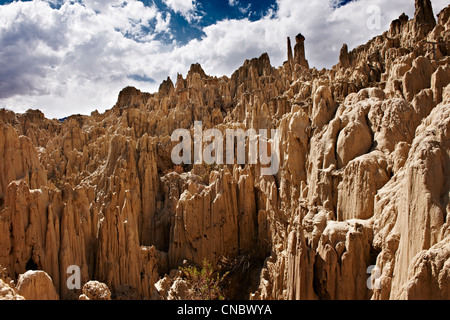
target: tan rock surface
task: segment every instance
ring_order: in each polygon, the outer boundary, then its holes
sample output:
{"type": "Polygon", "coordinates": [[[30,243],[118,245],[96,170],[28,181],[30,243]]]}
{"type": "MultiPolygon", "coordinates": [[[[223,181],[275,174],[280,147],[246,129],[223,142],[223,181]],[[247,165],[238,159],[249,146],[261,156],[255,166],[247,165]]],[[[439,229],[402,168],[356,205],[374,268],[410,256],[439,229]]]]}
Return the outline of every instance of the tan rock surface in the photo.
{"type": "Polygon", "coordinates": [[[25,299],[30,300],[59,300],[59,297],[53,284],[52,280],[46,272],[42,271],[31,271],[31,270],[19,276],[17,286],[17,290],[25,299]]]}
{"type": "Polygon", "coordinates": [[[408,272],[408,282],[404,284],[400,291],[400,299],[421,300],[450,300],[450,294],[449,290],[450,284],[450,245],[447,238],[431,247],[429,250],[424,250],[416,255],[411,262],[408,272]]]}
{"type": "Polygon", "coordinates": [[[12,287],[1,279],[0,280],[0,300],[24,300],[24,297],[17,293],[17,291],[12,287]]]}
{"type": "Polygon", "coordinates": [[[77,299],[82,300],[111,300],[111,293],[109,289],[106,284],[98,282],[99,281],[90,281],[85,284],[84,285],[82,289],[82,295],[77,299]]]}
{"type": "Polygon", "coordinates": [[[16,287],[14,283],[8,275],[6,269],[0,266],[0,300],[24,300],[24,297],[19,294],[16,287]]]}
{"type": "Polygon", "coordinates": [[[0,109],[0,262],[11,279],[0,283],[0,294],[8,298],[20,298],[14,288],[14,280],[25,298],[91,299],[104,294],[112,299],[176,299],[183,296],[184,280],[176,278],[176,270],[185,260],[198,265],[206,258],[218,269],[224,260],[249,262],[232,271],[234,278],[228,292],[230,296],[257,299],[448,299],[450,184],[450,86],[448,49],[438,45],[436,53],[423,41],[449,41],[450,5],[434,19],[430,0],[417,0],[414,18],[410,19],[404,14],[392,22],[389,30],[351,51],[344,44],[336,66],[328,70],[310,69],[305,56],[305,38],[299,34],[293,49],[288,38],[287,61],[279,68],[272,67],[268,53],[247,61],[229,77],[211,77],[197,64],[192,65],[187,75],[165,80],[157,93],[146,93],[130,86],[122,90],[114,107],[101,114],[95,110],[90,116],[75,115],[63,121],[46,119],[40,111],[27,110],[23,115],[0,109]],[[279,172],[270,176],[261,176],[261,164],[224,165],[186,164],[175,166],[171,161],[172,142],[170,136],[175,129],[194,130],[194,121],[202,121],[204,129],[216,129],[223,133],[228,129],[279,129],[279,172]],[[91,284],[84,290],[67,288],[68,266],[80,267],[80,284],[91,284]],[[370,276],[374,286],[372,291],[366,284],[370,276]],[[378,267],[371,274],[366,271],[372,266],[378,267]]]}

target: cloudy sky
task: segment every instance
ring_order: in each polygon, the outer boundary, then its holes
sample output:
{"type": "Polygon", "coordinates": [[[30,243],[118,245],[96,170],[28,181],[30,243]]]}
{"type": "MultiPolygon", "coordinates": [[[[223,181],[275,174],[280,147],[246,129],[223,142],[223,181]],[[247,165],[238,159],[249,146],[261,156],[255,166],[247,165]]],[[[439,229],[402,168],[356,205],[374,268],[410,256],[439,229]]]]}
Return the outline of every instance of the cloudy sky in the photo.
{"type": "MultiPolygon", "coordinates": [[[[101,112],[111,108],[115,103],[119,92],[124,86],[132,85],[144,91],[156,92],[161,82],[170,75],[173,80],[179,72],[185,76],[192,63],[200,63],[207,74],[219,76],[231,74],[246,60],[268,52],[273,66],[280,66],[286,58],[286,36],[294,37],[299,31],[305,36],[306,55],[311,67],[328,68],[337,63],[339,51],[343,43],[347,43],[350,49],[366,42],[374,36],[380,34],[389,27],[390,22],[404,12],[412,18],[414,13],[414,0],[262,0],[255,1],[241,0],[69,0],[0,1],[0,108],[6,107],[16,112],[23,112],[30,108],[42,110],[48,118],[59,118],[72,114],[89,114],[96,109],[101,112]]],[[[434,10],[437,14],[447,4],[449,0],[432,0],[434,10]]]]}

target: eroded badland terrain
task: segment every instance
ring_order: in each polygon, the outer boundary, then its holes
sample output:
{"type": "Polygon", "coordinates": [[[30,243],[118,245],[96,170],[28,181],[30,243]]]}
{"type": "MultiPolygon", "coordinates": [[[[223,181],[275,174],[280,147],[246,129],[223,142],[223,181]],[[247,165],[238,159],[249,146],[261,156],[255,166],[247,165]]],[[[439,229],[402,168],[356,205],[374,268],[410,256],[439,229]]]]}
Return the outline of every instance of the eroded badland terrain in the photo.
{"type": "Polygon", "coordinates": [[[403,15],[392,22],[389,30],[349,52],[346,45],[342,47],[338,63],[330,70],[310,68],[303,49],[309,40],[298,34],[293,46],[288,38],[287,61],[279,68],[272,67],[267,54],[245,62],[231,77],[210,77],[195,63],[186,76],[162,82],[158,93],[151,94],[129,87],[120,92],[116,106],[104,113],[93,112],[90,116],[72,116],[63,121],[46,119],[41,112],[31,110],[22,114],[0,109],[0,266],[0,297],[12,299],[173,299],[185,297],[186,285],[177,269],[187,263],[199,266],[205,258],[216,268],[228,268],[225,291],[229,299],[450,299],[450,42],[450,5],[434,17],[430,0],[416,0],[414,18],[403,15]],[[261,165],[174,165],[170,154],[177,143],[170,140],[175,129],[193,130],[194,121],[202,121],[203,129],[278,129],[279,169],[275,175],[260,175],[261,165]],[[79,266],[82,289],[68,289],[69,266],[79,266]],[[376,266],[372,274],[367,273],[368,266],[376,266]],[[367,284],[369,276],[372,280],[372,291],[367,284]]]}

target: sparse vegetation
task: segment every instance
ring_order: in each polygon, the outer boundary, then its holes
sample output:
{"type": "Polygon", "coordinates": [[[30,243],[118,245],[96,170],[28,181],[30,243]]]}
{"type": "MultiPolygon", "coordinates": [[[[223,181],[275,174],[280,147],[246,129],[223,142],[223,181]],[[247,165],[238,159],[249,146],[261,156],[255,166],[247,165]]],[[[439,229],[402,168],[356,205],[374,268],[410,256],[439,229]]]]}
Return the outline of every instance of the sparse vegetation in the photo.
{"type": "Polygon", "coordinates": [[[258,289],[259,281],[260,269],[264,262],[267,252],[260,249],[255,245],[247,252],[235,255],[223,256],[219,259],[218,267],[221,272],[226,272],[228,276],[223,283],[224,293],[230,300],[247,300],[250,294],[258,289]]]}
{"type": "Polygon", "coordinates": [[[222,284],[228,273],[226,273],[221,276],[213,270],[212,264],[205,259],[204,258],[202,268],[200,269],[195,266],[181,267],[180,268],[189,286],[187,297],[188,300],[224,300],[225,298],[223,292],[222,284]]]}

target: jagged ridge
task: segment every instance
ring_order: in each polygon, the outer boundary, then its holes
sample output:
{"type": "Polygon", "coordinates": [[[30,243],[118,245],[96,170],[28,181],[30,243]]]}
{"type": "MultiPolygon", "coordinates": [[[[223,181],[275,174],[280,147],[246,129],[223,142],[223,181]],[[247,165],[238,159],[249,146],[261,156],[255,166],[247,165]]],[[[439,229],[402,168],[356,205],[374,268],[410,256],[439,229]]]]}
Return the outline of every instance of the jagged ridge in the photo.
{"type": "Polygon", "coordinates": [[[80,266],[83,284],[95,279],[108,284],[114,299],[139,298],[173,298],[180,294],[180,282],[174,270],[186,260],[197,265],[205,258],[217,265],[227,259],[250,257],[251,266],[247,274],[247,293],[239,284],[244,283],[240,277],[231,278],[228,290],[229,297],[260,299],[377,299],[416,298],[449,299],[450,245],[448,217],[449,212],[450,130],[450,60],[446,45],[437,45],[435,52],[425,41],[450,42],[450,6],[443,10],[435,21],[429,0],[417,1],[415,17],[410,20],[404,15],[393,21],[388,31],[351,51],[344,44],[337,65],[330,70],[310,69],[304,53],[303,35],[297,35],[293,54],[289,38],[287,61],[279,68],[272,68],[268,54],[248,61],[230,77],[209,77],[198,64],[192,66],[185,79],[179,74],[175,84],[168,78],[154,95],[129,87],[121,91],[115,106],[103,114],[94,111],[90,116],[70,116],[64,122],[46,119],[39,110],[19,114],[0,110],[0,263],[14,281],[28,269],[44,270],[51,278],[60,298],[75,299],[83,292],[66,288],[67,266],[80,266]],[[171,133],[178,128],[192,129],[195,120],[202,120],[204,128],[278,129],[280,133],[280,170],[276,176],[260,176],[260,165],[210,167],[205,165],[174,166],[171,160],[171,133]],[[373,291],[367,288],[367,267],[376,264],[381,274],[373,291]]]}

